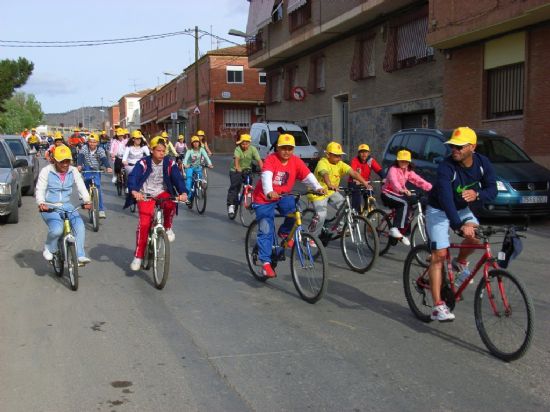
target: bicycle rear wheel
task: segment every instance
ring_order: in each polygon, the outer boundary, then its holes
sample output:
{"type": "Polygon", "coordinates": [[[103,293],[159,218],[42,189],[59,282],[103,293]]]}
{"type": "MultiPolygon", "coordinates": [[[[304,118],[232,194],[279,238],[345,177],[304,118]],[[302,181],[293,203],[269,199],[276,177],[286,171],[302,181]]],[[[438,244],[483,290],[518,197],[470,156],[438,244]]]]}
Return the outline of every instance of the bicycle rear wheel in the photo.
{"type": "Polygon", "coordinates": [[[164,229],[158,228],[153,239],[153,258],[152,260],[153,276],[155,287],[160,290],[164,288],[168,278],[170,266],[170,245],[167,234],[164,229]]]}
{"type": "Polygon", "coordinates": [[[326,290],[328,281],[328,260],[326,256],[325,250],[320,240],[315,236],[298,229],[295,235],[295,240],[291,254],[291,271],[292,279],[296,289],[303,300],[309,303],[315,303],[322,298],[326,290]]]}
{"type": "Polygon", "coordinates": [[[498,358],[507,361],[515,360],[523,356],[529,348],[534,334],[534,306],[521,280],[505,270],[496,269],[489,271],[488,282],[483,277],[477,287],[474,300],[474,314],[478,331],[483,342],[492,354],[498,358]]]}
{"type": "Polygon", "coordinates": [[[354,216],[351,227],[346,223],[341,240],[341,248],[346,262],[352,270],[360,273],[364,273],[371,269],[377,258],[379,253],[379,242],[375,227],[368,220],[361,216],[354,216]]]}
{"type": "Polygon", "coordinates": [[[267,278],[261,274],[261,262],[258,257],[259,253],[257,243],[257,239],[259,228],[257,220],[253,220],[248,228],[245,239],[245,250],[247,262],[250,271],[254,278],[262,282],[266,282],[267,278]]]}
{"type": "Polygon", "coordinates": [[[248,227],[255,218],[255,211],[252,205],[252,193],[249,191],[241,197],[241,202],[239,206],[239,216],[241,223],[244,227],[248,227]]]}
{"type": "Polygon", "coordinates": [[[381,256],[385,254],[389,249],[391,245],[390,240],[390,236],[389,231],[391,227],[391,223],[386,213],[379,209],[375,209],[367,214],[367,218],[373,225],[376,229],[378,235],[379,241],[379,255],[381,256]]]}
{"type": "Polygon", "coordinates": [[[92,227],[94,232],[97,232],[99,229],[99,198],[98,189],[94,187],[94,188],[91,189],[91,194],[92,208],[90,211],[90,215],[92,227]]]}
{"type": "Polygon", "coordinates": [[[431,293],[427,266],[420,265],[417,260],[427,262],[431,254],[429,247],[423,244],[415,247],[409,252],[404,263],[403,280],[404,291],[407,302],[411,310],[417,318],[424,322],[430,322],[433,305],[433,301],[431,293]]]}
{"type": "Polygon", "coordinates": [[[199,214],[203,214],[205,212],[207,200],[207,192],[205,182],[201,180],[198,180],[196,184],[195,200],[195,204],[198,212],[199,214]]]}
{"type": "Polygon", "coordinates": [[[75,292],[78,288],[79,281],[78,276],[78,257],[77,259],[75,244],[73,243],[68,243],[67,248],[67,264],[69,280],[71,288],[75,292]]]}

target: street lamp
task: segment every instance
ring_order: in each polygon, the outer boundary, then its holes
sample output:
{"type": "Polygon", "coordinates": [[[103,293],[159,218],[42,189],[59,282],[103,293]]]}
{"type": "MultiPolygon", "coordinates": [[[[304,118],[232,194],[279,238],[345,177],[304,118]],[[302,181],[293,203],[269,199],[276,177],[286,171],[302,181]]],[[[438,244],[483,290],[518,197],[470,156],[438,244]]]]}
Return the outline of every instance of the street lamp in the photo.
{"type": "Polygon", "coordinates": [[[231,29],[228,31],[228,35],[236,36],[238,37],[242,37],[246,39],[248,39],[252,37],[241,31],[236,29],[231,29]]]}

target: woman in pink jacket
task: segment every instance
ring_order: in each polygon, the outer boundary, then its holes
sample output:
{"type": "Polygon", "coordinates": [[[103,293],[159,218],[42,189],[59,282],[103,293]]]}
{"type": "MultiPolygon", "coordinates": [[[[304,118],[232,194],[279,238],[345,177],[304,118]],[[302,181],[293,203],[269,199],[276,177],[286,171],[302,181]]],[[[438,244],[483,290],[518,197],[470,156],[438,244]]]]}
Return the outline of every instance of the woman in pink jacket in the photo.
{"type": "Polygon", "coordinates": [[[381,194],[383,203],[387,206],[395,209],[395,217],[393,222],[393,226],[390,230],[390,236],[402,241],[405,245],[409,246],[411,241],[403,234],[410,204],[417,200],[406,187],[406,183],[408,182],[426,191],[431,190],[432,185],[413,171],[413,166],[411,162],[411,153],[406,150],[402,150],[397,153],[396,162],[388,170],[381,194]]]}

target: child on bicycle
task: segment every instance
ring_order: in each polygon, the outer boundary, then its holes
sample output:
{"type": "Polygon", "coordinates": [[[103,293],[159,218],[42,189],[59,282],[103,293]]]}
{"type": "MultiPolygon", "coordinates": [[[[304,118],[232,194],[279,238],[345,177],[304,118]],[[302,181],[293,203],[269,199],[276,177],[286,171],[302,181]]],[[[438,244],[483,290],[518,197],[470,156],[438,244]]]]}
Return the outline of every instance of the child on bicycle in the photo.
{"type": "MultiPolygon", "coordinates": [[[[261,275],[272,279],[276,275],[271,265],[271,251],[275,230],[274,221],[276,209],[283,217],[295,211],[295,202],[293,197],[280,196],[291,191],[297,179],[310,186],[319,193],[325,193],[325,191],[303,161],[299,157],[294,155],[295,139],[291,134],[283,134],[278,137],[276,152],[267,156],[263,164],[262,174],[255,187],[253,194],[253,205],[258,223],[259,231],[257,238],[259,253],[259,259],[262,264],[261,275]]],[[[277,234],[283,239],[287,237],[294,224],[294,218],[286,217],[277,234]]]]}
{"type": "MultiPolygon", "coordinates": [[[[371,170],[379,175],[379,177],[383,179],[385,175],[382,168],[376,160],[375,158],[370,155],[370,147],[366,144],[360,144],[358,148],[358,155],[351,160],[351,168],[362,176],[366,181],[370,181],[371,170]]],[[[361,212],[361,197],[362,199],[360,188],[356,181],[350,177],[348,181],[348,187],[353,189],[351,196],[351,202],[353,209],[359,213],[361,212]]]]}
{"type": "Polygon", "coordinates": [[[200,141],[200,146],[205,150],[209,157],[213,154],[209,147],[208,142],[207,143],[205,132],[202,130],[198,130],[196,134],[199,137],[200,141]]]}
{"type": "MultiPolygon", "coordinates": [[[[308,194],[308,198],[313,204],[316,214],[317,223],[309,230],[314,234],[318,236],[320,234],[326,218],[328,210],[328,204],[337,209],[343,204],[344,198],[338,191],[341,178],[346,174],[358,181],[364,186],[368,186],[368,182],[357,172],[341,160],[344,153],[341,145],[336,142],[330,142],[325,151],[326,155],[318,162],[314,172],[315,176],[325,190],[326,188],[326,193],[321,195],[308,194]]],[[[311,246],[315,245],[312,241],[311,246]]]]}
{"type": "Polygon", "coordinates": [[[123,128],[117,128],[114,136],[111,142],[110,151],[111,161],[114,167],[112,183],[117,183],[117,176],[121,171],[123,166],[122,159],[127,142],[123,128]]]}
{"type": "Polygon", "coordinates": [[[99,196],[99,218],[105,218],[106,216],[103,203],[103,196],[101,186],[101,180],[100,167],[103,166],[106,170],[108,174],[112,172],[105,150],[101,147],[98,147],[99,139],[95,132],[89,135],[87,144],[84,144],[78,155],[77,162],[77,167],[79,171],[95,171],[98,173],[83,173],[85,183],[88,190],[92,180],[97,188],[99,196]]]}
{"type": "Polygon", "coordinates": [[[201,145],[199,136],[193,136],[191,140],[191,148],[186,153],[183,161],[183,165],[186,170],[186,186],[189,193],[188,202],[187,201],[188,206],[192,205],[192,201],[193,193],[190,192],[192,184],[193,173],[195,172],[199,178],[202,178],[202,165],[203,161],[206,162],[208,168],[213,168],[212,163],[205,149],[201,145]]]}
{"type": "Polygon", "coordinates": [[[161,134],[161,137],[165,139],[167,143],[167,148],[166,155],[175,157],[175,159],[178,155],[178,154],[173,144],[170,142],[168,133],[165,131],[164,130],[161,134]]]}
{"type": "Polygon", "coordinates": [[[61,132],[57,131],[54,133],[53,143],[48,149],[45,153],[45,158],[49,163],[53,164],[54,162],[53,155],[55,148],[61,145],[65,145],[64,137],[63,136],[61,132]]]}
{"type": "Polygon", "coordinates": [[[132,133],[132,139],[127,141],[122,158],[122,163],[126,170],[127,175],[129,175],[133,169],[136,163],[142,158],[151,155],[145,139],[141,132],[138,130],[134,130],[132,133]]]}
{"type": "Polygon", "coordinates": [[[395,215],[392,227],[389,232],[390,236],[401,241],[405,246],[410,246],[410,242],[403,232],[405,227],[410,205],[417,200],[406,186],[408,182],[426,191],[430,191],[433,185],[425,180],[413,171],[414,167],[412,163],[411,153],[406,150],[400,150],[397,154],[395,163],[388,169],[385,182],[382,188],[382,192],[381,197],[384,204],[389,207],[395,209],[395,215]]]}
{"type": "MultiPolygon", "coordinates": [[[[54,205],[71,212],[74,208],[70,201],[74,183],[76,186],[80,197],[84,203],[84,209],[91,209],[90,197],[82,177],[77,168],[71,166],[72,156],[71,151],[66,145],[61,145],[55,148],[53,156],[53,164],[46,165],[40,172],[36,186],[36,201],[42,217],[48,227],[48,233],[42,256],[47,260],[51,261],[58,248],[58,240],[63,234],[63,221],[58,212],[46,212],[54,205]]],[[[70,216],[71,225],[75,233],[77,258],[80,264],[86,264],[91,261],[85,254],[84,248],[85,240],[85,226],[78,211],[74,211],[70,216]]]]}
{"type": "MultiPolygon", "coordinates": [[[[166,156],[167,141],[158,135],[150,141],[151,155],[143,158],[137,163],[128,178],[129,195],[126,200],[124,208],[129,207],[132,203],[137,201],[139,218],[136,234],[136,249],[130,267],[133,271],[139,270],[145,253],[145,249],[155,207],[155,199],[164,199],[174,197],[183,202],[187,201],[187,190],[182,176],[174,160],[166,156]],[[154,199],[144,199],[145,194],[154,199]]],[[[176,205],[171,199],[160,203],[164,213],[164,226],[170,243],[175,240],[175,235],[172,229],[173,216],[177,211],[176,205]]]]}
{"type": "Polygon", "coordinates": [[[257,150],[254,146],[251,146],[251,136],[248,134],[241,134],[234,151],[233,162],[229,172],[230,184],[227,195],[227,201],[228,215],[231,220],[235,218],[236,209],[238,206],[238,197],[244,178],[242,171],[246,169],[251,169],[254,161],[258,166],[260,170],[263,166],[263,163],[257,150]]]}

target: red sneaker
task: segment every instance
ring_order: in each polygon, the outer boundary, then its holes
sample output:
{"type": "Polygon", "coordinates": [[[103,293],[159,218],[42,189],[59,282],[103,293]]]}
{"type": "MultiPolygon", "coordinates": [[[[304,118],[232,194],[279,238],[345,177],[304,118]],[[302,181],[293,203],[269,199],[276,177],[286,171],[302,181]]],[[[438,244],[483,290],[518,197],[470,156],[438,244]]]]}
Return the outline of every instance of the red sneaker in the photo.
{"type": "MultiPolygon", "coordinates": [[[[287,240],[286,245],[286,248],[291,249],[293,249],[292,248],[294,244],[294,239],[292,239],[286,240],[288,239],[288,234],[286,233],[279,233],[278,235],[283,241],[287,240]]],[[[281,244],[282,246],[282,243],[281,244]]]]}
{"type": "Polygon", "coordinates": [[[264,277],[271,278],[275,278],[276,276],[276,274],[273,269],[270,262],[265,262],[262,267],[262,274],[264,277]]]}

